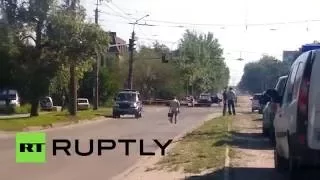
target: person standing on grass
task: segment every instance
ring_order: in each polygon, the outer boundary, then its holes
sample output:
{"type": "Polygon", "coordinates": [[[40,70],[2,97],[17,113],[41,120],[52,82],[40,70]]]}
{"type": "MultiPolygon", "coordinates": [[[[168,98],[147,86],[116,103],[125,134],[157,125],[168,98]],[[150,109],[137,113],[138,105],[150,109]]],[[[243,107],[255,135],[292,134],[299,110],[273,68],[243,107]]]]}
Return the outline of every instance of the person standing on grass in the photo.
{"type": "Polygon", "coordinates": [[[232,87],[230,87],[228,92],[227,93],[227,97],[228,109],[229,115],[236,115],[235,108],[236,93],[235,92],[232,87]]]}
{"type": "Polygon", "coordinates": [[[223,116],[225,116],[227,107],[227,94],[228,90],[227,92],[227,87],[226,87],[223,92],[223,116]]]}
{"type": "Polygon", "coordinates": [[[173,116],[174,118],[174,122],[176,125],[177,121],[177,117],[180,112],[180,103],[175,96],[174,99],[170,102],[169,113],[171,113],[171,117],[169,117],[170,123],[173,123],[173,116]]]}

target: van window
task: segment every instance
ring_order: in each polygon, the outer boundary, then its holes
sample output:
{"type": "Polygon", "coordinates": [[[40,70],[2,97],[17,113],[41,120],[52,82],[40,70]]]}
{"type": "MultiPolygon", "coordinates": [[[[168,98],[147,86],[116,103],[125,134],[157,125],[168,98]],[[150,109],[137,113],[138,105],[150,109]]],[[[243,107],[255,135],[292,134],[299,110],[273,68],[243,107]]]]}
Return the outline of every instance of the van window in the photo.
{"type": "Polygon", "coordinates": [[[295,80],[296,83],[294,84],[293,91],[293,99],[296,99],[298,96],[299,89],[303,74],[304,70],[304,67],[305,63],[301,63],[303,62],[299,63],[299,64],[295,80]]]}
{"type": "Polygon", "coordinates": [[[280,96],[283,96],[283,91],[284,91],[287,79],[288,78],[284,78],[280,79],[280,80],[277,85],[276,88],[276,89],[279,93],[280,96]]]}
{"type": "Polygon", "coordinates": [[[290,103],[291,103],[293,95],[293,88],[294,82],[297,72],[298,66],[301,64],[295,64],[292,68],[292,69],[288,78],[285,91],[284,95],[283,104],[286,105],[290,103]]]}

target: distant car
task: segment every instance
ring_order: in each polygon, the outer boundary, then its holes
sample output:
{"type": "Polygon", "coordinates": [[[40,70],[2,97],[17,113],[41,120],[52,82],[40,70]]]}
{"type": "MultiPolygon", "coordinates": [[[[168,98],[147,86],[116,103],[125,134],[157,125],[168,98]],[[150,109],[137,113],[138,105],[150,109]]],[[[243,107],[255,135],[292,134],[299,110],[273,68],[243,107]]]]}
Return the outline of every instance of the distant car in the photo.
{"type": "MultiPolygon", "coordinates": [[[[277,110],[277,106],[275,102],[273,101],[269,101],[266,105],[263,111],[263,127],[262,127],[264,136],[265,135],[268,135],[273,142],[274,139],[274,130],[273,121],[277,110]]],[[[278,81],[274,89],[276,91],[282,96],[283,94],[284,89],[286,81],[288,77],[289,76],[281,76],[278,80],[278,81]]]]}
{"type": "Polygon", "coordinates": [[[252,101],[251,106],[252,112],[257,111],[255,110],[261,111],[260,98],[261,100],[262,94],[263,93],[256,93],[256,95],[255,93],[251,99],[251,103],[252,101]]]}
{"type": "Polygon", "coordinates": [[[77,101],[77,109],[80,110],[88,110],[90,108],[90,104],[88,99],[86,98],[78,98],[77,101]]]}
{"type": "Polygon", "coordinates": [[[137,118],[141,118],[142,116],[142,108],[143,110],[142,102],[141,100],[139,91],[127,89],[120,91],[115,98],[115,102],[113,106],[113,118],[120,118],[121,115],[134,115],[136,119],[137,118]]]}
{"type": "Polygon", "coordinates": [[[197,102],[197,106],[204,106],[211,107],[212,103],[211,96],[209,93],[202,93],[202,95],[201,93],[197,102]]]}
{"type": "Polygon", "coordinates": [[[40,106],[41,110],[45,110],[49,111],[53,110],[53,101],[51,97],[47,96],[40,99],[40,106]]]}
{"type": "Polygon", "coordinates": [[[193,96],[189,96],[188,101],[188,107],[194,107],[196,104],[196,102],[193,96]]]}
{"type": "Polygon", "coordinates": [[[17,90],[11,89],[4,89],[0,90],[0,109],[4,109],[10,107],[14,108],[16,107],[20,107],[20,98],[18,93],[17,90]]]}
{"type": "Polygon", "coordinates": [[[218,94],[217,95],[211,96],[211,103],[218,104],[222,102],[222,98],[220,98],[218,94]]]}

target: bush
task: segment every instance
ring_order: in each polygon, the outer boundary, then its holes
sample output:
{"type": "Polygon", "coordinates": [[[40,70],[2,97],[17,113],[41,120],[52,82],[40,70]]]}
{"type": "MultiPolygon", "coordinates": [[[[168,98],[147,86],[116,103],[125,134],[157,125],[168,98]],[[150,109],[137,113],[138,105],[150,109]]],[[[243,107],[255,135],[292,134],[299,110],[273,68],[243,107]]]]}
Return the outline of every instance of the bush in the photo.
{"type": "Polygon", "coordinates": [[[20,107],[16,107],[14,111],[15,113],[20,114],[24,114],[32,112],[31,111],[31,105],[29,104],[26,104],[22,105],[20,107]]]}

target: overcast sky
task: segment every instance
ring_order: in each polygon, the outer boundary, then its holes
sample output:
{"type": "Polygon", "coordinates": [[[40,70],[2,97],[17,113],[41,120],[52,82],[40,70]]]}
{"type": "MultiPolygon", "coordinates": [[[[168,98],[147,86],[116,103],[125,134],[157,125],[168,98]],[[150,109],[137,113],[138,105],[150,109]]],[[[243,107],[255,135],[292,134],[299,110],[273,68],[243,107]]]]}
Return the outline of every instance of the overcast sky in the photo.
{"type": "MultiPolygon", "coordinates": [[[[195,1],[187,0],[113,0],[109,2],[105,0],[100,4],[99,23],[106,30],[115,31],[119,37],[127,41],[131,34],[133,27],[129,22],[136,21],[133,19],[139,19],[147,14],[151,15],[140,22],[156,26],[139,26],[134,29],[138,38],[138,44],[151,44],[155,39],[163,43],[171,48],[175,48],[179,40],[186,29],[191,29],[206,33],[212,31],[224,50],[224,56],[231,73],[230,85],[235,85],[240,81],[245,63],[255,61],[259,59],[263,54],[273,55],[282,61],[282,50],[296,50],[303,44],[310,43],[314,40],[320,40],[320,16],[319,12],[320,0],[199,0],[195,1]],[[236,61],[238,57],[242,57],[245,61],[236,61]]],[[[82,3],[87,9],[88,18],[94,20],[94,12],[96,0],[82,0],[82,3]]]]}

